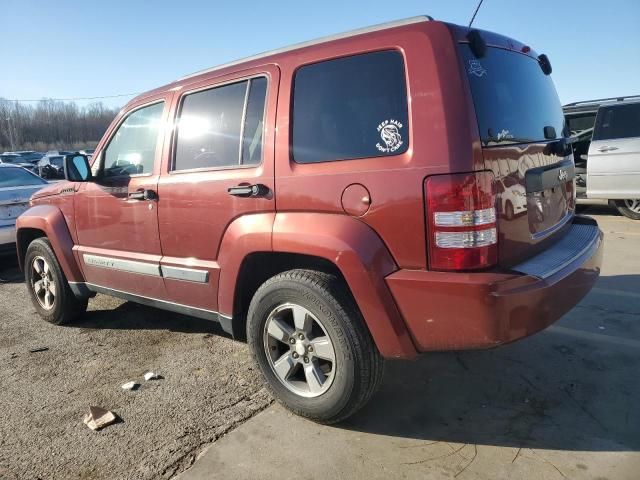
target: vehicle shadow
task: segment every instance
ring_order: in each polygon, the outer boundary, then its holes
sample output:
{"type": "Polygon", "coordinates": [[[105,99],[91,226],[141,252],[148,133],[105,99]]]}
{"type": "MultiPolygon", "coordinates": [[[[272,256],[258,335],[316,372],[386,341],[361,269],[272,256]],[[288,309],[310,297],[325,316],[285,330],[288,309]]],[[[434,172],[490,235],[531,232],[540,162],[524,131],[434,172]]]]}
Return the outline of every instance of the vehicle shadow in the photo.
{"type": "Polygon", "coordinates": [[[23,273],[19,270],[17,259],[15,255],[5,254],[7,255],[0,255],[0,283],[20,283],[24,282],[24,277],[23,273]]]}
{"type": "Polygon", "coordinates": [[[640,275],[603,277],[592,294],[554,326],[529,338],[491,350],[426,354],[412,362],[388,361],[383,384],[379,392],[366,407],[350,419],[336,427],[395,437],[424,440],[425,444],[436,441],[529,448],[592,451],[640,451],[640,413],[637,408],[640,390],[637,374],[640,367],[640,296],[629,298],[609,293],[619,285],[640,286],[640,275]]]}
{"type": "MultiPolygon", "coordinates": [[[[92,329],[141,330],[164,330],[185,333],[202,333],[230,337],[217,322],[179,314],[141,305],[131,302],[124,302],[111,309],[89,310],[79,319],[68,326],[77,328],[92,329]]],[[[119,302],[118,300],[102,297],[102,301],[119,302]]]]}

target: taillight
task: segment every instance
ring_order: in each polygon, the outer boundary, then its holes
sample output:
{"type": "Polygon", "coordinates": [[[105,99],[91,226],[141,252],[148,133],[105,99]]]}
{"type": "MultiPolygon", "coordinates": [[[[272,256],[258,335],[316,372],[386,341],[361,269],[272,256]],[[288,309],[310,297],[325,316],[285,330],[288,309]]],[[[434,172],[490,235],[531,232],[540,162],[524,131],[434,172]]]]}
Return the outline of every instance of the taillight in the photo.
{"type": "Polygon", "coordinates": [[[498,241],[493,176],[492,172],[476,172],[467,174],[438,175],[427,178],[425,184],[427,221],[429,237],[428,244],[430,268],[434,270],[472,270],[490,267],[497,263],[497,245],[498,241]]]}

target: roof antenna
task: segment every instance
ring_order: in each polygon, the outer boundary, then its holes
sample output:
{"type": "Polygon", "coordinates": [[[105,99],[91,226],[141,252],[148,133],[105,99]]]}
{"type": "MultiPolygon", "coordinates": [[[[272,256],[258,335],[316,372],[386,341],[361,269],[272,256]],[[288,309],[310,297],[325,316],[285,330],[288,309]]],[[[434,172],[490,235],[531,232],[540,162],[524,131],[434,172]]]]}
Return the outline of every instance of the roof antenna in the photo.
{"type": "Polygon", "coordinates": [[[481,6],[483,2],[483,0],[479,0],[479,2],[469,23],[468,27],[470,28],[481,6]]]}

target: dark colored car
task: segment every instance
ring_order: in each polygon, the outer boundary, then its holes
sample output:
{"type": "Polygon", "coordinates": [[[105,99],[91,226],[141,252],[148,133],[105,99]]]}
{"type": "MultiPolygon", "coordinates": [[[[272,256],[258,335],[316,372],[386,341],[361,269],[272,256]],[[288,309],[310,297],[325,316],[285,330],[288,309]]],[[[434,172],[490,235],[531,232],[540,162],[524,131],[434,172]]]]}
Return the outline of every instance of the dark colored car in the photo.
{"type": "Polygon", "coordinates": [[[53,155],[47,154],[40,159],[37,164],[37,172],[42,178],[51,179],[59,179],[64,178],[64,155],[53,155]]]}
{"type": "Polygon", "coordinates": [[[190,75],[137,97],[122,110],[99,143],[91,162],[82,154],[67,158],[66,180],[34,195],[32,208],[18,219],[18,251],[34,306],[46,321],[65,324],[85,312],[88,298],[98,292],[218,322],[236,338],[246,338],[273,394],[294,412],[321,422],[336,422],[352,414],[369,399],[382,379],[383,359],[409,359],[422,352],[496,347],[542,330],[572,308],[590,290],[599,275],[603,236],[594,220],[574,214],[574,164],[548,59],[517,41],[495,34],[417,17],[290,47],[190,75]],[[500,196],[525,196],[512,212],[500,196]],[[54,284],[55,298],[48,305],[43,299],[50,294],[54,284]]]}

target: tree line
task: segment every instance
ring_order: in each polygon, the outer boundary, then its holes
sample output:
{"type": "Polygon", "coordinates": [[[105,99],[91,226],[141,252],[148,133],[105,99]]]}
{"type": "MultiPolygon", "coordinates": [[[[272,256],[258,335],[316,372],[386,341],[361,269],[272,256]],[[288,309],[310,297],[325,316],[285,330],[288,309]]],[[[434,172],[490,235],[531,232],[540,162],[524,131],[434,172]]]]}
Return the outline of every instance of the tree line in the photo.
{"type": "Polygon", "coordinates": [[[46,151],[52,149],[78,149],[95,147],[109,125],[118,112],[120,108],[109,108],[99,102],[80,107],[76,103],[44,99],[34,105],[11,101],[0,98],[0,152],[4,151],[27,150],[46,151]]]}

